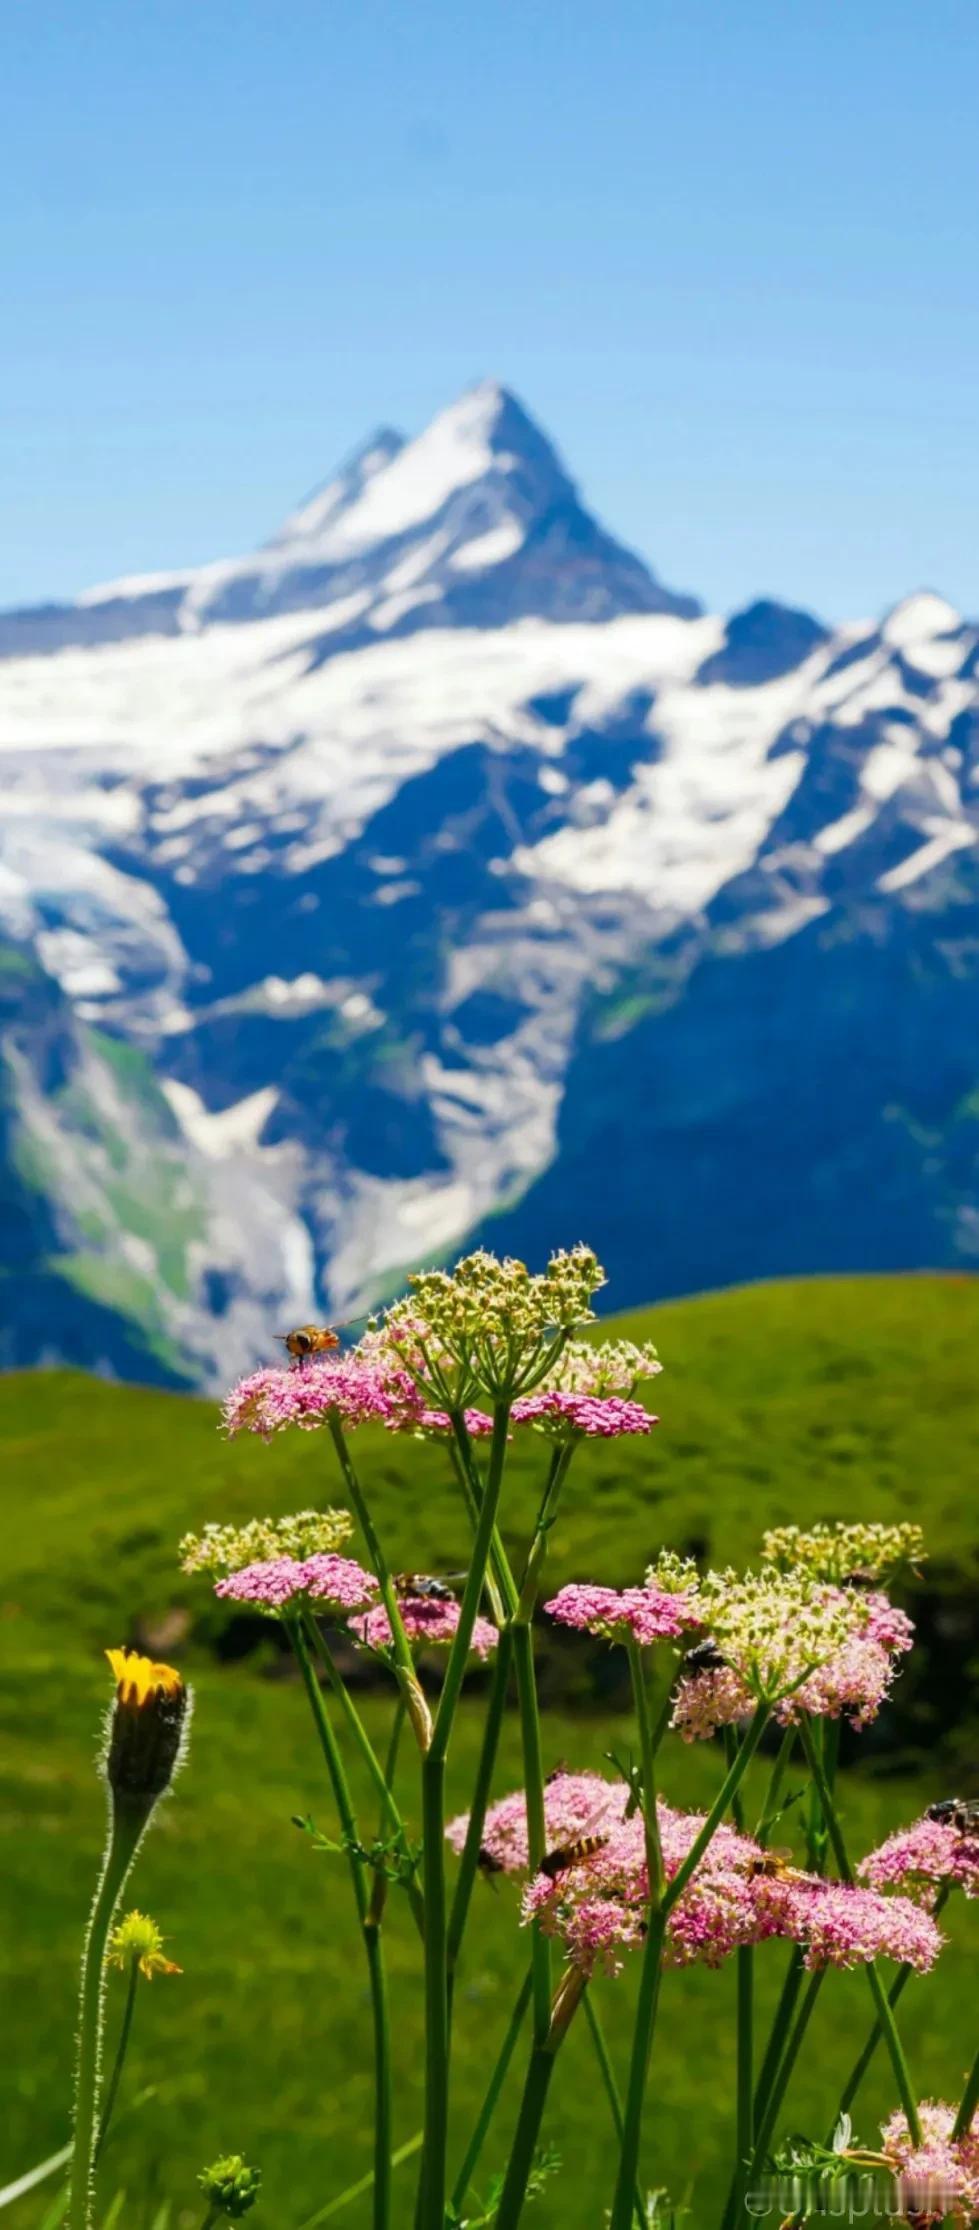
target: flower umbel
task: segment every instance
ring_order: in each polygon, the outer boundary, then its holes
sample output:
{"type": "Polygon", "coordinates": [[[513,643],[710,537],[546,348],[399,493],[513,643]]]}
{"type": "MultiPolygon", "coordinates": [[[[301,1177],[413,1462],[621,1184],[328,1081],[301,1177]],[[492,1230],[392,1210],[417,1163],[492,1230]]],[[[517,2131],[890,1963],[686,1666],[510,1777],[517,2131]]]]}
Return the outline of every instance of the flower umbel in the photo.
{"type": "Polygon", "coordinates": [[[200,1534],[189,1533],[180,1541],[179,1554],[184,1573],[204,1573],[221,1578],[256,1562],[288,1557],[300,1560],[313,1555],[334,1552],[351,1534],[354,1525],[346,1510],[328,1509],[322,1511],[306,1510],[279,1518],[254,1518],[240,1527],[216,1522],[207,1523],[200,1534]]]}
{"type": "Polygon", "coordinates": [[[375,1601],[378,1591],[378,1581],[354,1560],[331,1554],[318,1554],[299,1560],[288,1555],[252,1564],[216,1582],[214,1593],[220,1598],[254,1605],[275,1614],[308,1603],[321,1615],[342,1622],[354,1612],[363,1611],[375,1601]]]}
{"type": "Polygon", "coordinates": [[[290,1424],[306,1430],[316,1429],[334,1416],[348,1430],[369,1422],[386,1423],[391,1413],[391,1399],[380,1376],[360,1361],[327,1359],[289,1368],[264,1367],[241,1380],[226,1397],[222,1412],[224,1428],[230,1438],[248,1430],[267,1440],[290,1424]]]}
{"type": "Polygon", "coordinates": [[[237,2220],[243,2217],[258,2200],[262,2172],[257,2168],[249,2166],[241,2155],[230,2155],[216,2161],[200,2173],[198,2182],[210,2204],[213,2218],[222,2213],[230,2219],[237,2220]]]}
{"type": "Polygon", "coordinates": [[[974,2118],[970,2129],[958,2138],[953,2135],[957,2109],[940,2101],[922,2100],[919,2109],[923,2143],[915,2146],[903,2111],[893,2114],[882,2129],[882,2154],[897,2176],[902,2205],[916,2223],[937,2223],[947,2218],[957,2226],[971,2224],[979,2205],[979,2117],[974,2118]]]}
{"type": "Polygon", "coordinates": [[[926,1815],[906,1828],[898,1830],[861,1861],[857,1870],[862,1880],[875,1889],[897,1889],[929,1907],[934,1903],[939,1885],[944,1882],[962,1888],[967,1898],[979,1897],[979,1836],[968,1835],[946,1820],[933,1820],[926,1815]]]}
{"type": "Polygon", "coordinates": [[[104,1770],[115,1797],[151,1806],[169,1785],[180,1759],[189,1696],[179,1672],[127,1649],[112,1649],[105,1652],[116,1680],[116,1696],[110,1720],[104,1770]]]}
{"type": "Polygon", "coordinates": [[[549,1437],[565,1443],[584,1436],[607,1438],[649,1433],[658,1420],[638,1402],[615,1396],[602,1397],[582,1392],[547,1387],[514,1403],[512,1414],[514,1424],[530,1424],[549,1437]]]}
{"type": "Polygon", "coordinates": [[[791,1525],[770,1530],[763,1536],[762,1559],[784,1571],[806,1571],[815,1579],[839,1584],[853,1578],[870,1583],[882,1582],[901,1570],[916,1570],[926,1556],[923,1531],[917,1524],[820,1524],[806,1531],[791,1525]]]}
{"type": "MultiPolygon", "coordinates": [[[[399,1603],[403,1626],[410,1643],[431,1646],[450,1646],[459,1624],[460,1607],[456,1600],[408,1594],[401,1596],[399,1603]]],[[[376,1650],[389,1648],[392,1637],[387,1613],[382,1604],[362,1615],[351,1619],[351,1629],[364,1644],[376,1650]]],[[[484,1617],[476,1616],[470,1644],[471,1651],[484,1662],[494,1652],[500,1639],[497,1628],[484,1617]]]]}
{"type": "Polygon", "coordinates": [[[183,1970],[163,1953],[164,1938],[156,1922],[149,1916],[133,1909],[112,1929],[106,1953],[106,1963],[125,1971],[135,1962],[139,1972],[149,1981],[157,1975],[178,1975],[183,1970]]]}
{"type": "Polygon", "coordinates": [[[479,1250],[458,1262],[453,1271],[426,1270],[409,1277],[410,1294],[392,1306],[357,1351],[361,1360],[406,1373],[425,1394],[428,1405],[440,1411],[465,1409],[481,1396],[498,1403],[532,1391],[555,1365],[571,1333],[593,1319],[592,1296],[605,1279],[593,1251],[582,1245],[554,1254],[544,1272],[533,1274],[523,1263],[479,1250]]]}
{"type": "Polygon", "coordinates": [[[593,1584],[568,1584],[544,1608],[558,1622],[612,1641],[625,1641],[631,1634],[640,1644],[649,1645],[661,1640],[677,1641],[686,1631],[700,1626],[702,1616],[694,1603],[683,1595],[648,1586],[617,1590],[593,1584]]]}

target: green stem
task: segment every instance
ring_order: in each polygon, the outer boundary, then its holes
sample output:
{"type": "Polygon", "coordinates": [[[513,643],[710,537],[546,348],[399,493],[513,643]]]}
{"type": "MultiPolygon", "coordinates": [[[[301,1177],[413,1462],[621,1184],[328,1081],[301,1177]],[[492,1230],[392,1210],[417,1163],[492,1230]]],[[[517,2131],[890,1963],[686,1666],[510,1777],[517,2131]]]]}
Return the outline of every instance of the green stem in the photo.
{"type": "Polygon", "coordinates": [[[329,1417],[329,1429],[345,1486],[366,1544],[372,1568],[377,1578],[391,1633],[396,1670],[414,1732],[421,1748],[426,1747],[429,1733],[428,1712],[418,1682],[391,1573],[351,1459],[341,1421],[335,1412],[329,1417]]]}
{"type": "Polygon", "coordinates": [[[452,2190],[451,2203],[454,2213],[460,2213],[478,2163],[512,2059],[531,1997],[533,1980],[532,1968],[528,1967],[512,2011],[475,2126],[452,2190]]]}
{"type": "Polygon", "coordinates": [[[532,2053],[517,2125],[495,2222],[495,2230],[516,2230],[523,2208],[555,2061],[555,2053],[536,2045],[532,2053]]]}
{"type": "Polygon", "coordinates": [[[663,1907],[656,1914],[651,1913],[643,1952],[618,2172],[610,2221],[610,2230],[628,2230],[639,2172],[639,2159],[644,2101],[658,2004],[666,1923],[663,1907]]]}
{"type": "Polygon", "coordinates": [[[657,1910],[662,1902],[665,1890],[665,1879],[658,1821],[652,1720],[650,1713],[643,1653],[634,1635],[630,1631],[627,1647],[640,1742],[645,1843],[650,1903],[657,1910]]]}
{"type": "MultiPolygon", "coordinates": [[[[803,1954],[799,1946],[794,1946],[789,1960],[753,2098],[752,2123],[755,2131],[761,2124],[791,2026],[804,1974],[803,1954]]],[[[740,2197],[740,2180],[736,2169],[729,2186],[721,2230],[732,2230],[740,2197]]]]}
{"type": "MultiPolygon", "coordinates": [[[[585,2015],[607,2096],[618,2141],[621,2145],[624,2132],[624,2120],[622,2104],[604,2033],[593,2002],[591,1991],[587,1990],[584,1995],[585,2015]]],[[[646,2230],[647,2214],[637,2182],[634,2198],[634,2208],[638,2230],[646,2230]]]]}
{"type": "Polygon", "coordinates": [[[103,2106],[95,2148],[94,2161],[96,2165],[105,2142],[115,2103],[130,2036],[138,1981],[139,1962],[137,1954],[131,1956],[126,1995],[114,2062],[103,2106]]]}
{"type": "MultiPolygon", "coordinates": [[[[875,1963],[868,1961],[865,1970],[883,2035],[887,2043],[896,2082],[913,2144],[918,2148],[923,2140],[917,2100],[891,2006],[875,1963]]],[[[826,1825],[841,1879],[852,1887],[854,1877],[831,1789],[807,1717],[800,1720],[800,1730],[807,1759],[819,1796],[826,1825]]]]}
{"type": "MultiPolygon", "coordinates": [[[[638,2174],[643,2108],[659,1991],[661,1959],[667,1919],[699,1863],[723,1817],[729,1809],[767,1723],[769,1706],[759,1704],[703,1827],[677,1873],[663,1891],[659,1911],[651,1910],[640,1978],[625,2115],[625,2130],[609,2230],[628,2230],[633,2192],[638,2174]]],[[[655,1785],[651,1765],[644,1764],[644,1812],[649,1833],[649,1813],[655,1814],[655,1785]]]]}
{"type": "Polygon", "coordinates": [[[218,2206],[211,2206],[208,2211],[201,2226],[201,2230],[213,2230],[213,2226],[218,2222],[221,2210],[218,2206]]]}
{"type": "MultiPolygon", "coordinates": [[[[512,1630],[521,1730],[528,1840],[528,1869],[531,1879],[539,1872],[547,1849],[543,1758],[533,1656],[533,1641],[531,1627],[522,1617],[512,1630]]],[[[536,1915],[531,1927],[534,1986],[534,2042],[543,2046],[551,2019],[550,1946],[536,1915]]]]}
{"type": "Polygon", "coordinates": [[[512,1629],[505,1627],[501,1630],[465,1842],[448,1925],[447,1956],[450,1984],[459,1958],[482,1847],[486,1815],[505,1709],[513,1649],[512,1629]]]}
{"type": "MultiPolygon", "coordinates": [[[[311,1611],[306,1608],[301,1615],[310,1648],[319,1659],[357,1749],[367,1769],[381,1803],[382,1831],[386,1824],[397,1837],[406,1858],[410,1854],[407,1833],[392,1790],[390,1774],[382,1767],[358,1712],[340,1675],[320,1629],[311,1611]]],[[[423,1903],[416,1884],[410,1879],[404,1883],[420,1933],[423,1925],[423,1903]]],[[[400,1689],[394,1728],[400,1733],[401,1720],[409,1708],[400,1689]]]]}
{"type": "Polygon", "coordinates": [[[448,2109],[448,1978],[444,1835],[445,1760],[488,1565],[505,1464],[509,1421],[509,1404],[503,1400],[495,1404],[490,1455],[471,1560],[429,1746],[422,1763],[423,1883],[425,1914],[425,2029],[426,2051],[425,2126],[419,2230],[444,2230],[448,2109]]]}
{"type": "Polygon", "coordinates": [[[811,1975],[795,2022],[780,2062],[757,2133],[751,2161],[752,2176],[766,2157],[775,2125],[816,2001],[827,1971],[825,1966],[815,1970],[811,1975]]]}
{"type": "MultiPolygon", "coordinates": [[[[882,2029],[879,2019],[875,2018],[864,2046],[855,2063],[841,2096],[834,2122],[827,2141],[831,2143],[833,2134],[842,2116],[848,2113],[857,2096],[881,2039],[882,2029]]],[[[915,1969],[905,1963],[900,1966],[888,1994],[890,2008],[894,2012],[915,1969]]],[[[949,1883],[943,1882],[940,1886],[933,1908],[933,1914],[936,1919],[947,1901],[949,1893],[949,1883]]]]}
{"type": "Polygon", "coordinates": [[[785,1730],[774,1761],[759,1822],[755,1830],[754,1840],[764,1847],[767,1843],[779,1813],[782,1787],[794,1744],[796,1731],[793,1725],[785,1730]]]}
{"type": "Polygon", "coordinates": [[[106,1947],[113,1916],[149,1817],[152,1805],[125,1806],[115,1797],[110,1804],[110,1821],[101,1877],[96,1891],[83,1956],[76,2075],[74,2136],[68,2185],[67,2217],[69,2230],[88,2230],[92,2220],[94,2169],[98,2143],[106,1947]]]}
{"type": "Polygon", "coordinates": [[[745,2178],[754,2143],[753,2062],[754,2045],[753,2040],[754,1967],[753,1946],[740,1946],[737,1955],[737,2119],[735,2172],[736,2214],[741,2204],[745,2178]]]}
{"type": "Polygon", "coordinates": [[[425,1924],[425,2091],[424,2140],[418,2216],[419,2230],[444,2230],[449,2059],[448,2018],[448,1976],[446,1954],[446,1906],[444,1860],[444,1757],[430,1749],[422,1763],[423,1872],[425,1924]]]}
{"type": "Polygon", "coordinates": [[[668,1915],[685,1888],[730,1806],[767,1724],[770,1708],[767,1703],[759,1703],[720,1791],[704,1823],[687,1856],[668,1885],[664,1898],[664,1911],[668,1915]]]}
{"type": "Polygon", "coordinates": [[[357,1825],[342,1758],[323,1700],[303,1620],[295,1616],[285,1621],[296,1653],[332,1787],[345,1843],[355,1902],[365,1948],[372,2007],[375,2086],[375,2116],[373,2170],[373,2230],[389,2230],[391,2186],[391,2086],[390,2035],[385,1972],[380,1930],[380,1906],[367,1892],[364,1861],[359,1857],[357,1825]]]}
{"type": "Polygon", "coordinates": [[[965,2085],[965,2086],[952,2131],[953,2141],[962,2138],[970,2129],[979,2099],[979,2052],[978,2050],[965,2085]]]}

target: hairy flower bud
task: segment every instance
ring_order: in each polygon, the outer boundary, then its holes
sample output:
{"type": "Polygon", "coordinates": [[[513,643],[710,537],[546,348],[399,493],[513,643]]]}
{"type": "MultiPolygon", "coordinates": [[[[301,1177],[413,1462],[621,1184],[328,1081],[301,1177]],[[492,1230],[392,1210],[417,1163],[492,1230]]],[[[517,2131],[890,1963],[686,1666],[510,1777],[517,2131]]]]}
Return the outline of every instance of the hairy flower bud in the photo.
{"type": "Polygon", "coordinates": [[[169,1786],[179,1761],[189,1698],[179,1672],[122,1648],[105,1652],[117,1682],[116,1697],[112,1710],[105,1761],[106,1776],[114,1797],[123,1803],[150,1808],[169,1786]]]}

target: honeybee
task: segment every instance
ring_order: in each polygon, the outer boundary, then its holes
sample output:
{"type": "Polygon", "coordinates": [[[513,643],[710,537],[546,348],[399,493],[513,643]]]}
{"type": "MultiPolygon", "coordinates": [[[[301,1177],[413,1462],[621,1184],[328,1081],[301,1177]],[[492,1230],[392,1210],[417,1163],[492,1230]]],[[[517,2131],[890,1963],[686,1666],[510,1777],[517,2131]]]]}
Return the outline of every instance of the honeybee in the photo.
{"type": "Polygon", "coordinates": [[[749,1880],[763,1878],[784,1881],[801,1880],[800,1870],[792,1863],[794,1855],[789,1848],[773,1848],[748,1861],[747,1872],[749,1880]]]}
{"type": "Polygon", "coordinates": [[[541,1872],[549,1879],[554,1880],[560,1874],[585,1860],[607,1845],[609,1838],[606,1834],[583,1835],[545,1854],[541,1862],[541,1872]]]}
{"type": "Polygon", "coordinates": [[[452,1588],[445,1580],[430,1575],[417,1573],[412,1574],[402,1573],[394,1576],[393,1582],[396,1593],[402,1597],[411,1596],[435,1602],[453,1602],[457,1600],[452,1588]]]}
{"type": "Polygon", "coordinates": [[[715,1643],[711,1639],[706,1639],[688,1651],[684,1656],[682,1668],[684,1672],[693,1674],[723,1669],[726,1661],[715,1643]]]}
{"type": "Polygon", "coordinates": [[[304,1325],[275,1336],[293,1358],[300,1363],[338,1348],[340,1344],[338,1331],[329,1326],[304,1325]]]}
{"type": "Polygon", "coordinates": [[[938,1801],[928,1807],[926,1816],[933,1821],[952,1826],[963,1836],[979,1836],[979,1799],[964,1799],[954,1797],[938,1801]]]}

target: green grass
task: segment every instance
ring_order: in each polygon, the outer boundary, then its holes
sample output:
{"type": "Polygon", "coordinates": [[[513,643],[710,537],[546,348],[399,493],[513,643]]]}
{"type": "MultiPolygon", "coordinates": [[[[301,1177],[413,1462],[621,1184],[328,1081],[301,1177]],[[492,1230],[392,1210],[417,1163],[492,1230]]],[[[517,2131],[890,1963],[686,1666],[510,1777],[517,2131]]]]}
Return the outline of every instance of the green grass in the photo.
{"type": "MultiPolygon", "coordinates": [[[[107,2162],[105,2191],[126,2187],[125,2230],[147,2230],[164,2197],[174,2199],[173,2230],[198,2230],[193,2174],[220,2150],[241,2149],[264,2165],[267,2192],[255,2226],[291,2230],[367,2167],[369,2015],[339,1861],[315,1854],[290,1819],[308,1809],[325,1826],[331,1814],[299,1687],[267,1646],[240,1662],[221,1661],[212,1599],[175,1572],[175,1539],[204,1520],[343,1499],[320,1436],[229,1445],[216,1434],[214,1405],[56,1372],[0,1380],[0,1432],[8,1455],[0,1620],[0,1803],[9,1984],[0,2093],[0,2183],[58,2146],[66,2132],[77,1955],[101,1841],[101,1797],[91,1763],[108,1685],[100,1651],[186,1608],[194,1619],[186,1659],[198,1695],[189,1766],[140,1859],[132,1899],[157,1915],[185,1975],[143,1989],[128,2090],[156,2093],[121,2125],[107,2162]]],[[[766,1523],[819,1516],[914,1517],[925,1523],[942,1584],[958,1588],[975,1573],[978,1285],[962,1278],[921,1277],[784,1284],[662,1307],[628,1323],[655,1337],[666,1367],[656,1393],[663,1423],[652,1441],[585,1450],[576,1461],[552,1549],[552,1577],[633,1578],[658,1542],[707,1544],[714,1561],[747,1557],[766,1523]]],[[[730,2158],[733,2081],[732,1974],[669,1977],[647,2129],[650,2169],[679,2192],[695,2181],[693,2224],[706,2226],[730,2158]]],[[[440,1450],[364,1434],[357,1455],[395,1565],[450,1569],[464,1558],[467,1533],[440,1450]]],[[[459,1995],[460,2055],[453,2102],[455,2144],[463,2141],[527,1954],[510,1892],[481,1888],[459,1995]]],[[[528,2223],[600,2230],[611,2156],[585,2035],[572,2033],[549,2127],[563,2167],[528,2223]]],[[[905,2028],[912,2065],[926,2093],[952,2095],[974,2045],[974,1996],[966,1958],[948,1956],[937,1984],[911,1984],[905,2028]]],[[[787,2125],[822,2129],[869,2015],[865,1979],[832,1976],[821,1997],[816,2050],[791,2093],[787,2125]]],[[[629,1722],[600,1708],[601,1669],[568,1708],[569,1657],[545,1665],[547,1759],[600,1764],[610,1742],[629,1743],[629,1722]]],[[[420,2126],[421,2002],[412,1932],[394,1911],[389,1948],[399,2069],[397,2141],[420,2126]]],[[[937,1793],[934,1776],[845,1774],[846,1826],[860,1850],[937,1793]]],[[[524,1535],[546,1452],[538,1440],[515,1447],[507,1530],[524,1535]]],[[[663,1774],[668,1796],[695,1801],[717,1770],[712,1755],[677,1747],[663,1774]]],[[[468,1697],[450,1760],[451,1798],[463,1802],[478,1733],[479,1693],[468,1697]]],[[[634,1979],[601,1985],[602,2008],[621,2070],[634,1979]]],[[[882,2057],[858,2122],[865,2134],[893,2100],[882,2057]]],[[[9,2210],[10,2230],[38,2230],[51,2196],[41,2193],[9,2210]]],[[[963,1950],[979,1948],[976,1914],[953,1904],[950,1931],[963,1950]]],[[[510,1719],[500,1787],[518,1779],[518,1729],[510,1719]]],[[[763,1995],[771,1996],[782,1962],[776,1946],[760,1955],[763,1995]]],[[[411,2225],[411,2166],[400,2172],[398,2228],[411,2225]]],[[[376,1690],[364,1707],[380,1733],[390,1701],[376,1690]]],[[[369,2217],[362,2199],[337,2220],[361,2230],[369,2217]]],[[[417,1796],[405,1772],[401,1800],[417,1822],[417,1796]]],[[[512,2096],[489,2160],[499,2164],[512,2096]]]]}

